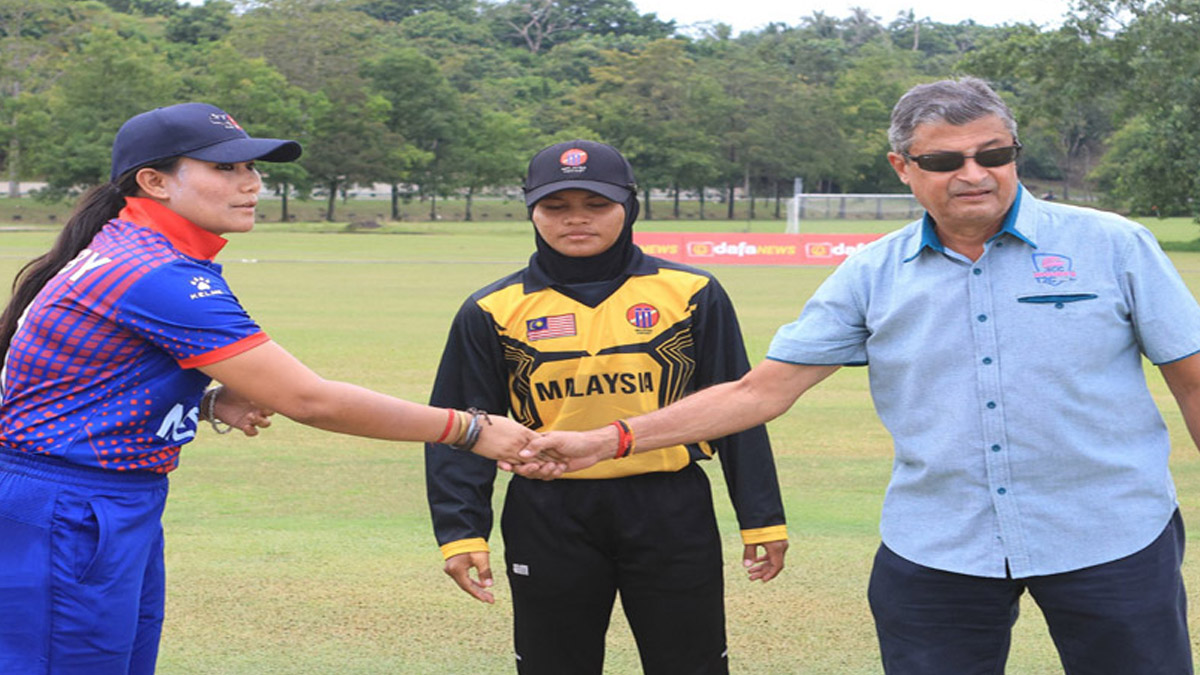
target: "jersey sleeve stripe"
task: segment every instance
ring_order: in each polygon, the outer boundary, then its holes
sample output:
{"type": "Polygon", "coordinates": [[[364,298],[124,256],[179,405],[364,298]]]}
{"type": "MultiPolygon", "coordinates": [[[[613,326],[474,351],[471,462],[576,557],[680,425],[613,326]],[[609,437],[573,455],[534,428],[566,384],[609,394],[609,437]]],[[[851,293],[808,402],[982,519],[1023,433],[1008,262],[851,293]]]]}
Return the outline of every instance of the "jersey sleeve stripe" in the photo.
{"type": "Polygon", "coordinates": [[[219,362],[245,352],[270,340],[269,336],[263,330],[238,341],[209,352],[197,355],[177,361],[181,368],[197,368],[219,362]]]}

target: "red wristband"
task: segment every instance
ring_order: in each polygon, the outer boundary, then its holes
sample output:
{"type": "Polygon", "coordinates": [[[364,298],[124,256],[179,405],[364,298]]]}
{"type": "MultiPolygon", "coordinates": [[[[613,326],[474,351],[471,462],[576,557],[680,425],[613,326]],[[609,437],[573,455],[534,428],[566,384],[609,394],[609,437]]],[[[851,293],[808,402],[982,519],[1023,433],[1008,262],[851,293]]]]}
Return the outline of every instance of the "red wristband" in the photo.
{"type": "Polygon", "coordinates": [[[623,420],[617,420],[611,423],[618,431],[618,447],[613,459],[619,459],[630,455],[633,448],[633,435],[631,430],[627,423],[623,420]]]}
{"type": "Polygon", "coordinates": [[[449,417],[444,430],[435,442],[436,443],[442,443],[450,434],[456,417],[454,409],[448,409],[449,417]]]}

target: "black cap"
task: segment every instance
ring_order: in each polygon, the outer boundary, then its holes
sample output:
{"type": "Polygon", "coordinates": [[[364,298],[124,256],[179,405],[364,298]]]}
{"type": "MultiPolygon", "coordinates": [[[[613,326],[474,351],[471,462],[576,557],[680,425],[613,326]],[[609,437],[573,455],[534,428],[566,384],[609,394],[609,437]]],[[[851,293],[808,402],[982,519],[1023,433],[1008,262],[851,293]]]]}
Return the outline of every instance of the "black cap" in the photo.
{"type": "Polygon", "coordinates": [[[582,189],[597,193],[615,202],[624,204],[637,189],[631,165],[614,147],[602,143],[583,140],[575,140],[550,146],[538,152],[530,161],[524,187],[526,205],[531,207],[544,197],[557,191],[569,189],[582,189]]]}
{"type": "Polygon", "coordinates": [[[114,182],[128,171],[162,159],[181,156],[211,162],[232,163],[259,160],[278,162],[290,162],[300,157],[302,150],[300,144],[290,140],[251,138],[231,116],[215,106],[203,103],[186,103],[155,109],[132,117],[122,125],[114,140],[110,178],[114,182]]]}

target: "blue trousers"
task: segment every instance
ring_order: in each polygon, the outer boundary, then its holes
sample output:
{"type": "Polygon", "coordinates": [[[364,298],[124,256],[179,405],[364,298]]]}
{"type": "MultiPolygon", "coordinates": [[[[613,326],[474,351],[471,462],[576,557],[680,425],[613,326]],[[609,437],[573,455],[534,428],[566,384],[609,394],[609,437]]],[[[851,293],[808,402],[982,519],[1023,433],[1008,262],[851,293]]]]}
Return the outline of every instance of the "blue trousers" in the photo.
{"type": "Polygon", "coordinates": [[[869,600],[875,618],[885,673],[889,675],[1000,675],[1004,672],[1013,626],[1018,617],[1018,598],[1027,590],[1042,609],[1066,675],[1183,675],[1193,673],[1184,588],[1180,569],[1184,548],[1184,528],[1178,511],[1160,536],[1145,549],[1116,561],[1066,573],[1020,579],[985,578],[950,573],[917,565],[880,546],[871,576],[869,600]]]}
{"type": "Polygon", "coordinates": [[[71,465],[51,459],[0,450],[0,673],[7,675],[140,675],[154,672],[161,629],[165,591],[161,515],[168,490],[166,475],[109,472],[71,465]]]}

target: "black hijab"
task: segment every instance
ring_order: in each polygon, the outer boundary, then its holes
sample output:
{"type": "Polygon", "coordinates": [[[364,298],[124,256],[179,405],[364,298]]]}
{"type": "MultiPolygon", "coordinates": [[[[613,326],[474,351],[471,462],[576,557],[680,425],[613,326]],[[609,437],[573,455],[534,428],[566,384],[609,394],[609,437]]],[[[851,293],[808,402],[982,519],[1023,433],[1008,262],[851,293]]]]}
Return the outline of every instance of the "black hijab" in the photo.
{"type": "Polygon", "coordinates": [[[535,266],[557,284],[586,284],[622,280],[637,250],[632,238],[632,227],[638,216],[637,188],[631,165],[619,151],[607,144],[578,139],[549,146],[538,152],[530,161],[524,186],[526,203],[531,220],[534,207],[543,198],[559,191],[573,189],[587,190],[624,206],[625,216],[622,231],[611,247],[594,256],[574,257],[559,253],[542,238],[535,228],[536,252],[530,259],[530,266],[535,266]]]}
{"type": "MultiPolygon", "coordinates": [[[[618,237],[608,249],[596,255],[581,257],[567,256],[555,250],[540,234],[535,227],[536,251],[530,260],[530,265],[535,265],[557,284],[575,284],[593,282],[612,281],[623,277],[637,248],[633,241],[632,229],[641,208],[635,194],[631,193],[624,203],[625,217],[622,230],[618,237]]],[[[530,205],[529,210],[531,216],[534,207],[530,205]]]]}

